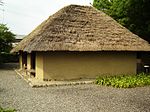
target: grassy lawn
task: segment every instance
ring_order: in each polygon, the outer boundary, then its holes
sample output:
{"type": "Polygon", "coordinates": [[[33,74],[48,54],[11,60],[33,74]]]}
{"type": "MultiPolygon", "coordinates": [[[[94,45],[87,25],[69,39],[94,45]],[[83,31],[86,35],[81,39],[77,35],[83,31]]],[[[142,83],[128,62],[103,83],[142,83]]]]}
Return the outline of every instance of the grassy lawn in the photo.
{"type": "Polygon", "coordinates": [[[122,76],[114,76],[98,77],[96,80],[96,84],[100,85],[111,86],[118,88],[127,88],[138,87],[148,85],[150,85],[150,74],[146,74],[142,73],[137,75],[124,76],[126,75],[122,76]]]}
{"type": "Polygon", "coordinates": [[[16,112],[16,110],[14,109],[5,109],[1,107],[0,108],[0,112],[16,112]]]}

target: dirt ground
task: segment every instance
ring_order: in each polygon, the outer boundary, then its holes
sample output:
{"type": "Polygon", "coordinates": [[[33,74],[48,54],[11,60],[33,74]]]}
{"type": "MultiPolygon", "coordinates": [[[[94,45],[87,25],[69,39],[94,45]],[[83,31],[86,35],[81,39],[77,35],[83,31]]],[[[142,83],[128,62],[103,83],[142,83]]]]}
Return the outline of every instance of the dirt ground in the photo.
{"type": "Polygon", "coordinates": [[[150,86],[133,88],[129,89],[119,89],[111,87],[100,86],[93,84],[78,85],[74,86],[72,85],[68,86],[50,87],[37,88],[33,88],[30,86],[21,78],[16,73],[13,69],[17,67],[19,65],[17,64],[6,64],[0,67],[0,105],[4,107],[8,107],[17,109],[18,112],[150,112],[150,86]]]}

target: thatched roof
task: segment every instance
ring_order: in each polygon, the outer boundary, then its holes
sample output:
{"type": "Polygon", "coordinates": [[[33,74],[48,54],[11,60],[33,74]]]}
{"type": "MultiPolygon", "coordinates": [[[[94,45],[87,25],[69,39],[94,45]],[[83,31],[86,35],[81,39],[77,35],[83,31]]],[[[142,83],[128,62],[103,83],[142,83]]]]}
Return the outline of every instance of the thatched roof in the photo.
{"type": "Polygon", "coordinates": [[[88,6],[69,5],[65,7],[53,15],[51,16],[34,30],[21,41],[18,46],[13,49],[12,52],[25,51],[29,52],[36,51],[150,51],[150,46],[148,42],[142,39],[136,35],[132,33],[124,27],[122,26],[113,19],[104,13],[95,9],[95,8],[88,6]]]}

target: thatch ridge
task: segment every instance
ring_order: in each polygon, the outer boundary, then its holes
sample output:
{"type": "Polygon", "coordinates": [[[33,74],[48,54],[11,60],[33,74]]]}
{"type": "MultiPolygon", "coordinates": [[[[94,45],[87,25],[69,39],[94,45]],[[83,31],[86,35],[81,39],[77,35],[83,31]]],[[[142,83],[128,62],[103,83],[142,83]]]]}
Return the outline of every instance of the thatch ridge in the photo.
{"type": "Polygon", "coordinates": [[[20,50],[29,52],[36,51],[150,51],[150,47],[149,43],[136,35],[132,33],[124,27],[122,26],[113,19],[104,13],[94,8],[89,6],[70,5],[65,7],[50,17],[40,25],[20,42],[18,46],[11,51],[13,52],[17,52],[20,50]]]}

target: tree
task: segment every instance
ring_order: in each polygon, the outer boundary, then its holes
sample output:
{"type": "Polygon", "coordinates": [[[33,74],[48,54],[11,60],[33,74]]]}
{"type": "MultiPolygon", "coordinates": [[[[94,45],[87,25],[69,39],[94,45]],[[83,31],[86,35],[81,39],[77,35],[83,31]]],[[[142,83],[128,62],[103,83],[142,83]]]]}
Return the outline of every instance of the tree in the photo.
{"type": "Polygon", "coordinates": [[[93,5],[96,8],[100,10],[102,10],[109,15],[119,22],[121,24],[127,28],[134,33],[147,40],[150,42],[150,12],[149,14],[150,8],[150,0],[94,0],[93,5]]]}
{"type": "Polygon", "coordinates": [[[3,5],[3,1],[1,0],[0,1],[0,5],[3,5]]]}
{"type": "Polygon", "coordinates": [[[150,1],[148,0],[129,0],[129,4],[127,12],[128,12],[127,15],[129,18],[128,28],[132,31],[136,33],[138,35],[146,39],[150,42],[150,12],[149,14],[150,8],[150,1]]]}
{"type": "Polygon", "coordinates": [[[0,55],[2,52],[9,53],[12,48],[12,43],[15,39],[15,35],[10,31],[9,30],[6,26],[7,25],[1,24],[0,25],[0,55]]]}

